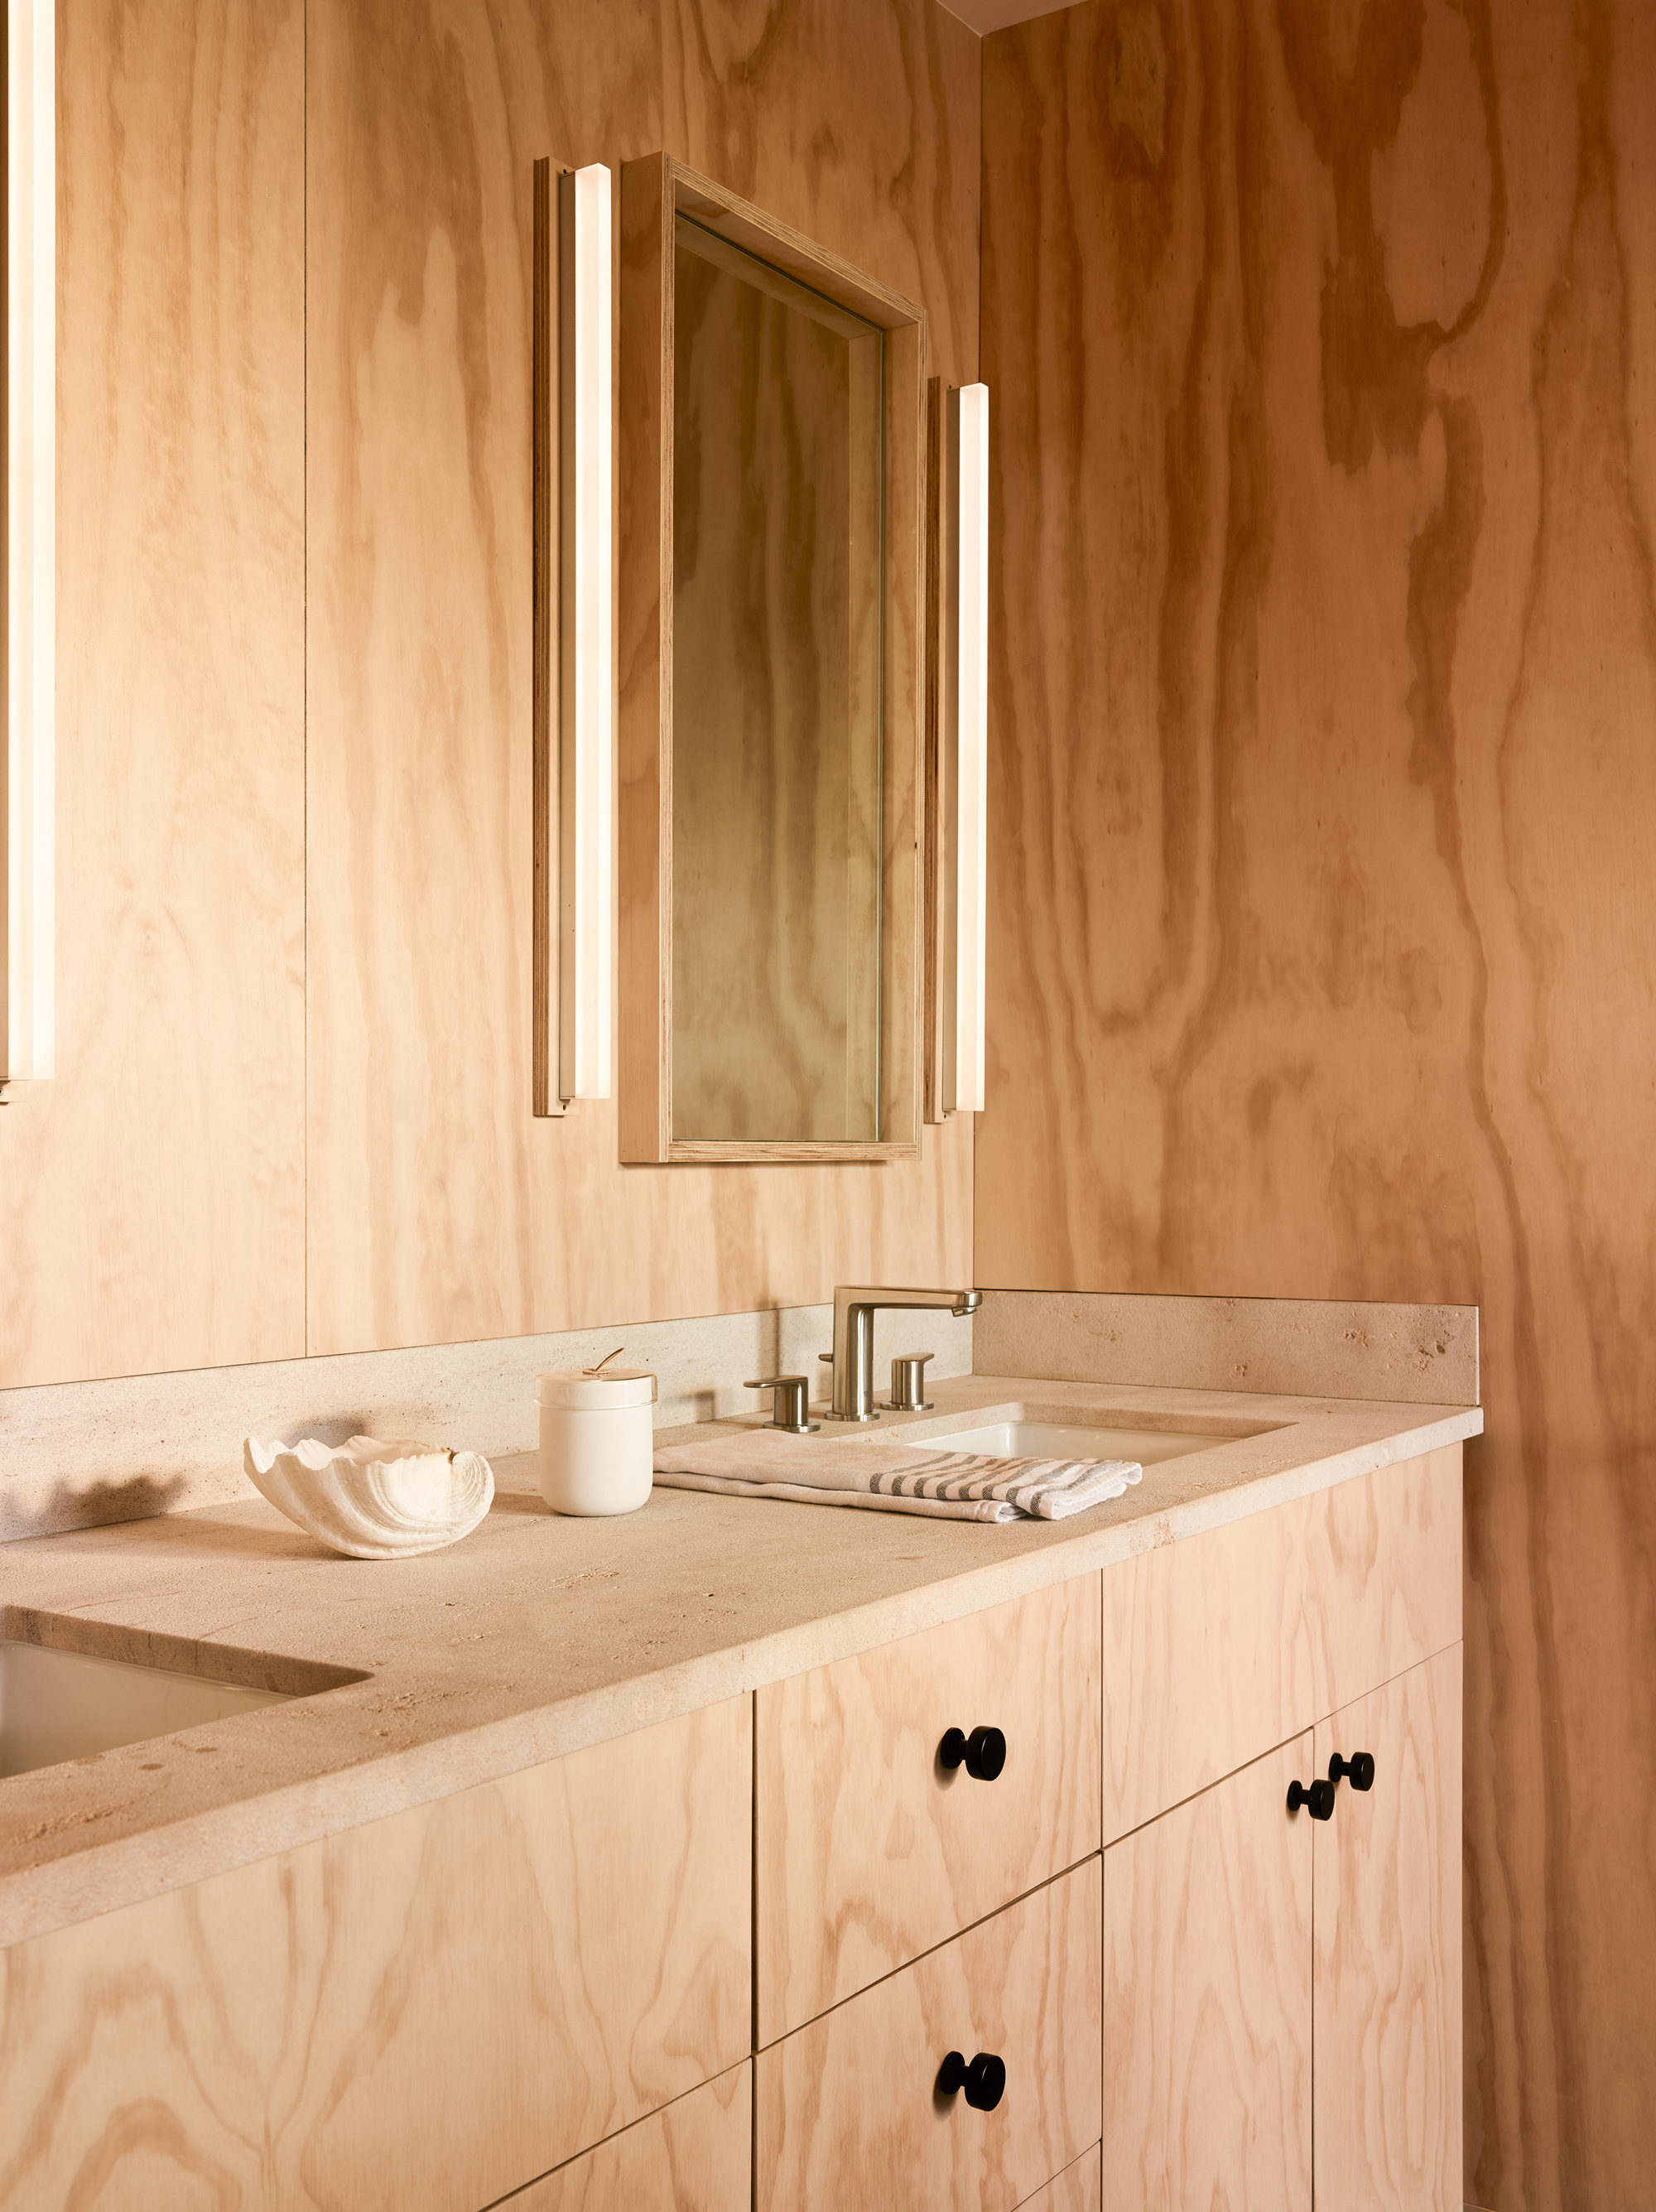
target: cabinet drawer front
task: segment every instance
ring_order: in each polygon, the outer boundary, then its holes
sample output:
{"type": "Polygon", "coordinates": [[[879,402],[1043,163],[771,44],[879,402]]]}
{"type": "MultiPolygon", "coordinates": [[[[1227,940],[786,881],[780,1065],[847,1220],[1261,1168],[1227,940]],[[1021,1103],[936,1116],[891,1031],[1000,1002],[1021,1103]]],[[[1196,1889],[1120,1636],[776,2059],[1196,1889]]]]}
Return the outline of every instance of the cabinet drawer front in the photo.
{"type": "Polygon", "coordinates": [[[750,2202],[752,2072],[750,2062],[707,2083],[505,2200],[505,2212],[733,2212],[750,2202]]]}
{"type": "Polygon", "coordinates": [[[409,2212],[489,2203],[746,2057],[749,2045],[750,1716],[743,1697],[0,1952],[0,2203],[65,2203],[90,2160],[123,2212],[222,2203],[409,2212]]]}
{"type": "Polygon", "coordinates": [[[1076,2160],[1100,2135],[1100,1861],[1095,1857],[757,2056],[755,2206],[763,2212],[801,2206],[919,2205],[1010,2212],[1076,2160]],[[949,2051],[999,2056],[1006,2069],[1005,2093],[994,2112],[974,2110],[961,2094],[943,2099],[934,2085],[949,2051]]]}
{"type": "Polygon", "coordinates": [[[1098,1849],[1099,1583],[1092,1574],[761,1690],[757,1694],[756,1811],[758,2041],[768,2044],[1098,1849]],[[946,1771],[937,1756],[946,1730],[998,1727],[1006,1738],[1005,1765],[996,1780],[974,1779],[964,1765],[946,1771]]]}
{"type": "Polygon", "coordinates": [[[1123,1562],[1103,1574],[1102,1837],[1106,1846],[1461,1636],[1460,1447],[1457,1444],[1123,1562]]]}

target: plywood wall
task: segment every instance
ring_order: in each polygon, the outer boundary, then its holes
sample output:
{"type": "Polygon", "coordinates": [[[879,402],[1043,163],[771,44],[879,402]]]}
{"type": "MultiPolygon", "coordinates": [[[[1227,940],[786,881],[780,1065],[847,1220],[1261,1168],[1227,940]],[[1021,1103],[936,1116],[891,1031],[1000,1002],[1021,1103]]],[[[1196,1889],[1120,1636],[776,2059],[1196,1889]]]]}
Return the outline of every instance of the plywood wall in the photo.
{"type": "Polygon", "coordinates": [[[1656,16],[1638,0],[1088,1],[984,44],[983,372],[994,396],[990,1097],[977,1142],[977,1275],[989,1284],[1480,1303],[1488,1436],[1469,1453],[1465,1802],[1467,2197],[1492,2209],[1642,2203],[1656,2166],[1656,16]]]}
{"type": "Polygon", "coordinates": [[[309,1000],[308,1345],[312,1352],[559,1328],[591,1320],[727,1310],[825,1295],[836,1280],[965,1274],[971,1255],[970,1129],[929,1130],[918,1163],[855,1168],[618,1168],[615,1107],[585,1103],[561,1122],[531,1118],[530,170],[537,155],[569,166],[668,150],[927,307],[935,357],[956,379],[976,368],[979,41],[932,0],[856,0],[852,6],[572,8],[554,0],[308,0],[309,1000]]]}
{"type": "Polygon", "coordinates": [[[980,45],[932,0],[848,0],[832,8],[470,0],[79,0],[59,9],[59,1079],[0,1108],[0,1387],[816,1300],[844,1279],[964,1274],[971,1250],[970,1130],[932,1131],[912,1167],[622,1170],[611,1107],[538,1123],[531,1114],[531,306],[533,161],[610,163],[665,147],[927,306],[936,363],[958,380],[977,371],[980,45]]]}
{"type": "Polygon", "coordinates": [[[303,252],[304,22],[301,0],[79,0],[58,9],[58,1080],[10,1089],[0,1114],[0,1385],[299,1354],[304,1348],[303,252]]]}

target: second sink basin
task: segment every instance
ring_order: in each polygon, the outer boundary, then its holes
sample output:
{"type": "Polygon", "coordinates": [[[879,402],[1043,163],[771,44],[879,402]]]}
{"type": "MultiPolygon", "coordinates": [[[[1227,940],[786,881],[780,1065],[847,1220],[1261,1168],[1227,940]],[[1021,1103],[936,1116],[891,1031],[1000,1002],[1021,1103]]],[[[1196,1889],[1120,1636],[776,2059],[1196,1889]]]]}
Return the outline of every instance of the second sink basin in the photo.
{"type": "Polygon", "coordinates": [[[906,1437],[901,1439],[916,1449],[950,1449],[1009,1458],[1123,1460],[1149,1465],[1230,1440],[1229,1437],[1162,1430],[1107,1427],[1095,1425],[1017,1419],[992,1421],[922,1437],[906,1437]]]}

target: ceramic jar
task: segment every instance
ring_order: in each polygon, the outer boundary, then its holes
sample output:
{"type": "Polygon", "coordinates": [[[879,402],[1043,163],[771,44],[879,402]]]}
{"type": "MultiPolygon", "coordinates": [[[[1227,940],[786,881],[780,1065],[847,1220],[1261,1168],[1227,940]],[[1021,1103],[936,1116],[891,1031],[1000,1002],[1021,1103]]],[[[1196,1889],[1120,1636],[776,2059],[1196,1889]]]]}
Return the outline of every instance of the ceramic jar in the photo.
{"type": "Polygon", "coordinates": [[[536,1388],[539,1410],[539,1488],[554,1511],[580,1516],[607,1516],[633,1511],[647,1502],[652,1486],[652,1407],[658,1397],[657,1378],[651,1371],[609,1367],[600,1373],[547,1370],[537,1376],[536,1388]]]}

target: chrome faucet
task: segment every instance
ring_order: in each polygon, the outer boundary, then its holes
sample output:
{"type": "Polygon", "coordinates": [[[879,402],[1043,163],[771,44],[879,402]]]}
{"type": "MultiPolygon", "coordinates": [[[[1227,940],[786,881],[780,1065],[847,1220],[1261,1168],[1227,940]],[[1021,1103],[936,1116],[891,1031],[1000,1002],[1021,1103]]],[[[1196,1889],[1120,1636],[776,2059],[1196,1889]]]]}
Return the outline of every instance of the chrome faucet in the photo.
{"type": "Polygon", "coordinates": [[[873,1316],[880,1309],[944,1310],[961,1317],[975,1312],[982,1302],[978,1289],[923,1289],[837,1286],[834,1296],[832,1403],[828,1419],[843,1421],[868,1422],[880,1419],[873,1406],[873,1316]]]}

